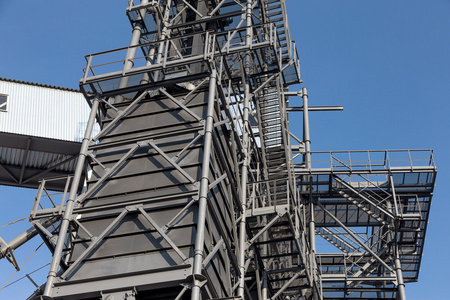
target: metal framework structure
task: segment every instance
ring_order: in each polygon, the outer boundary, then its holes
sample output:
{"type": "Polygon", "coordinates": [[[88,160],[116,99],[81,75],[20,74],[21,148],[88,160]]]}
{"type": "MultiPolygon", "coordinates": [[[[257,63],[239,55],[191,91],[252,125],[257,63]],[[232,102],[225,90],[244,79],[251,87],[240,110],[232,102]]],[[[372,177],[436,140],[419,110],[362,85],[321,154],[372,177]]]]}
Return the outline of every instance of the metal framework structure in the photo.
{"type": "MultiPolygon", "coordinates": [[[[86,56],[87,63],[80,86],[92,110],[73,176],[42,180],[30,218],[34,228],[29,231],[41,236],[53,255],[46,283],[30,299],[305,299],[405,299],[404,283],[417,280],[436,171],[431,150],[310,152],[308,111],[336,110],[340,107],[309,107],[306,87],[294,92],[287,90],[290,85],[301,83],[299,63],[295,43],[291,41],[284,0],[142,0],[129,0],[127,14],[133,28],[131,41],[128,47],[86,56]],[[289,132],[288,113],[292,111],[303,111],[303,139],[289,132]],[[315,239],[327,240],[335,252],[319,253],[315,239]],[[45,187],[55,180],[65,189],[56,197],[45,187]],[[289,96],[303,99],[303,107],[289,107],[289,96]],[[97,120],[102,131],[91,138],[92,127],[97,120]],[[56,230],[49,229],[49,224],[58,225],[56,230]],[[87,181],[80,180],[85,171],[87,181]]],[[[29,233],[8,243],[2,242],[1,255],[14,262],[12,251],[31,237],[29,233]]]]}

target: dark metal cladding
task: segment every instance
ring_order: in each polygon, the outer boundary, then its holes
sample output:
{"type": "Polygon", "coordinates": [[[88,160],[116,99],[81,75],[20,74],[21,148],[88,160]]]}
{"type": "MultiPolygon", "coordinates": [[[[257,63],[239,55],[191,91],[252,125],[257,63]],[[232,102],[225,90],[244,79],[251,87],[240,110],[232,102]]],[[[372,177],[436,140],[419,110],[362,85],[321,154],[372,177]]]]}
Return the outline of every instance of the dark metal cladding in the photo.
{"type": "MultiPolygon", "coordinates": [[[[44,181],[39,190],[31,216],[34,236],[39,233],[53,254],[46,284],[29,299],[162,299],[263,299],[317,300],[322,299],[406,299],[404,282],[417,281],[436,172],[432,150],[404,150],[311,152],[308,111],[339,110],[343,107],[309,107],[306,87],[291,93],[288,86],[301,83],[297,50],[290,37],[284,0],[141,0],[128,2],[127,13],[133,29],[130,46],[86,56],[87,64],[79,86],[92,108],[74,175],[57,184],[65,187],[61,202],[46,207],[42,205],[47,196],[44,181]],[[288,112],[303,112],[303,138],[298,138],[289,131],[288,112]],[[289,107],[289,97],[302,97],[303,107],[289,107]],[[49,218],[54,218],[59,226],[52,232],[48,229],[49,218]],[[102,132],[92,137],[92,126],[97,120],[102,132]],[[327,242],[328,247],[316,246],[316,239],[327,242]]],[[[14,261],[9,254],[27,239],[23,236],[8,244],[1,241],[0,255],[14,261]]]]}

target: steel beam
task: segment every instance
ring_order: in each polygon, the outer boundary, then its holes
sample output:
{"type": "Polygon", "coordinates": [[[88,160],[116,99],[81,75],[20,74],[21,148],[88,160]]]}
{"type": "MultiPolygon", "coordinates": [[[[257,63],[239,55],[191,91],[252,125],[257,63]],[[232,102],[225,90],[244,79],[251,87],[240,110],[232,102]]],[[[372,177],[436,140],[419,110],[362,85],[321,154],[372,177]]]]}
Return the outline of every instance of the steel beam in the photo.
{"type": "Polygon", "coordinates": [[[205,124],[204,145],[202,165],[202,171],[199,192],[199,203],[198,212],[197,231],[195,243],[193,270],[193,284],[191,294],[191,300],[200,300],[201,288],[203,284],[202,280],[203,276],[201,272],[202,270],[202,265],[204,258],[204,243],[206,219],[206,213],[209,187],[210,165],[212,143],[214,123],[214,105],[216,90],[216,82],[217,74],[215,69],[213,69],[210,78],[210,82],[208,98],[207,114],[205,124]]]}
{"type": "Polygon", "coordinates": [[[99,99],[94,97],[86,129],[77,163],[73,180],[68,199],[66,203],[66,207],[60,227],[58,239],[56,243],[55,248],[47,278],[47,281],[43,295],[46,297],[51,297],[54,283],[58,271],[66,237],[68,231],[73,209],[75,205],[75,199],[78,189],[84,167],[85,159],[88,154],[88,148],[99,104],[99,99]]]}
{"type": "Polygon", "coordinates": [[[350,229],[346,226],[335,216],[330,212],[318,201],[317,203],[326,214],[327,214],[337,223],[349,234],[353,237],[355,241],[356,241],[369,253],[385,267],[389,272],[393,272],[393,269],[389,266],[387,265],[385,261],[380,258],[379,256],[360,240],[358,236],[350,229]]]}

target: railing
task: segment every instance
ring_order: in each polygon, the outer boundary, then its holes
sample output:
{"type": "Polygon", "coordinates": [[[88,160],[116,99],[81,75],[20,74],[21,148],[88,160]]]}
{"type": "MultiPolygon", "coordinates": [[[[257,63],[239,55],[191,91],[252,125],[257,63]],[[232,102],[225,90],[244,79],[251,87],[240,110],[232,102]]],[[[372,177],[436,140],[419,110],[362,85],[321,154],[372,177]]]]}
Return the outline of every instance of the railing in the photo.
{"type": "Polygon", "coordinates": [[[401,218],[405,220],[425,220],[424,216],[422,215],[423,211],[426,211],[430,208],[424,207],[430,204],[430,199],[427,197],[419,197],[416,195],[412,195],[410,196],[397,196],[394,203],[395,207],[396,214],[401,218]]]}
{"type": "MultiPolygon", "coordinates": [[[[319,169],[338,172],[339,171],[365,171],[370,172],[387,170],[394,171],[398,169],[419,170],[423,169],[428,170],[436,168],[433,155],[433,150],[427,149],[420,149],[418,150],[372,150],[350,151],[311,152],[311,160],[312,170],[319,169]]],[[[297,171],[301,171],[302,167],[301,163],[296,163],[297,171]]]]}
{"type": "MultiPolygon", "coordinates": [[[[142,6],[141,4],[141,0],[128,0],[128,2],[127,11],[131,11],[137,9],[142,6]],[[137,3],[137,4],[135,3],[136,1],[137,3]]],[[[144,5],[145,6],[154,6],[159,5],[160,0],[150,0],[149,3],[144,5]]]]}
{"type": "Polygon", "coordinates": [[[288,51],[288,53],[291,53],[292,49],[291,37],[289,25],[288,21],[288,17],[286,5],[284,0],[281,0],[280,2],[283,19],[284,28],[283,28],[285,32],[286,40],[288,51]]]}
{"type": "Polygon", "coordinates": [[[286,84],[290,85],[291,84],[299,83],[301,78],[300,75],[300,60],[298,55],[297,48],[295,42],[292,41],[291,44],[289,56],[289,59],[293,60],[293,61],[292,65],[285,70],[284,70],[283,74],[283,78],[284,78],[286,84]]]}
{"type": "Polygon", "coordinates": [[[69,176],[65,177],[62,177],[46,179],[41,180],[40,183],[30,216],[30,220],[40,219],[42,216],[42,214],[61,215],[63,212],[64,206],[67,199],[69,189],[73,176],[69,176]],[[47,190],[46,185],[47,182],[60,182],[65,183],[65,188],[63,192],[56,192],[47,190]],[[57,201],[57,197],[61,197],[60,201],[57,201]]]}
{"type": "Polygon", "coordinates": [[[289,183],[289,180],[285,178],[282,179],[261,181],[248,184],[250,199],[250,207],[255,208],[266,207],[271,206],[275,207],[279,205],[290,205],[294,199],[293,191],[292,187],[289,183]],[[267,191],[261,194],[253,193],[253,191],[267,191]]]}
{"type": "MultiPolygon", "coordinates": [[[[155,72],[150,80],[156,81],[200,73],[205,71],[206,66],[202,65],[201,69],[191,70],[193,64],[207,61],[215,57],[219,58],[232,53],[232,57],[241,52],[250,50],[254,51],[261,48],[270,47],[272,55],[278,55],[276,43],[277,39],[275,26],[269,23],[269,28],[265,25],[252,26],[252,34],[251,44],[247,46],[245,37],[248,27],[243,27],[219,33],[212,33],[208,31],[170,38],[164,40],[145,43],[92,54],[85,56],[87,62],[83,72],[83,77],[79,83],[92,93],[90,84],[94,84],[97,91],[106,92],[118,88],[118,79],[129,76],[130,81],[129,85],[138,85],[143,74],[161,70],[163,72],[155,72]],[[137,52],[141,50],[142,54],[127,60],[127,52],[137,52]],[[196,45],[188,41],[196,39],[204,40],[204,44],[196,45]],[[130,70],[126,68],[127,62],[131,62],[133,66],[130,70]],[[134,78],[137,74],[140,78],[134,78]]],[[[281,61],[279,56],[276,61],[281,61]]]]}
{"type": "MultiPolygon", "coordinates": [[[[104,74],[108,74],[122,76],[127,75],[127,70],[125,70],[126,56],[127,52],[132,50],[136,51],[140,49],[145,49],[144,53],[149,53],[149,49],[155,48],[156,50],[161,44],[163,47],[162,56],[157,64],[158,53],[137,56],[132,59],[133,69],[145,67],[149,61],[154,69],[161,68],[172,65],[174,60],[182,60],[189,62],[194,58],[203,58],[203,54],[191,54],[194,53],[204,53],[206,45],[201,45],[201,50],[195,46],[178,46],[184,44],[183,39],[189,38],[194,36],[184,36],[182,37],[173,38],[160,41],[150,42],[134,46],[124,47],[108,51],[91,54],[85,56],[87,62],[81,83],[86,83],[90,77],[95,77],[104,74]]],[[[138,73],[143,73],[148,70],[145,69],[138,73]]]]}
{"type": "MultiPolygon", "coordinates": [[[[217,47],[214,47],[213,51],[219,53],[227,54],[231,52],[236,52],[238,49],[239,51],[251,45],[246,45],[246,39],[247,31],[248,27],[240,27],[231,30],[213,34],[217,47]],[[220,52],[217,50],[220,49],[220,52]]],[[[251,26],[252,32],[251,40],[252,42],[252,50],[255,46],[270,45],[275,45],[278,39],[277,35],[276,28],[271,22],[267,29],[267,24],[251,26]]],[[[212,52],[210,49],[208,52],[212,52]]]]}
{"type": "Polygon", "coordinates": [[[342,189],[346,190],[348,187],[354,189],[358,195],[363,197],[369,201],[375,206],[382,205],[386,205],[387,202],[390,202],[391,198],[393,197],[390,191],[390,186],[388,185],[389,179],[387,174],[364,174],[363,176],[359,174],[351,174],[343,176],[346,178],[341,178],[338,176],[336,176],[332,185],[334,189],[342,189]]]}

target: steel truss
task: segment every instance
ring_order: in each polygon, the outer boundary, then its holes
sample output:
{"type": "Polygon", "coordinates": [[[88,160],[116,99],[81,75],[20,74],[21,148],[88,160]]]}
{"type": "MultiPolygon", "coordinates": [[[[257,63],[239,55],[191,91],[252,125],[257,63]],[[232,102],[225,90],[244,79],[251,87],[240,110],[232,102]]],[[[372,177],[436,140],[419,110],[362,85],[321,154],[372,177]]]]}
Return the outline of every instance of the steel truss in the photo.
{"type": "MultiPolygon", "coordinates": [[[[53,256],[46,284],[30,298],[43,299],[276,299],[395,299],[404,299],[404,283],[417,278],[436,170],[431,156],[425,161],[411,158],[412,152],[367,151],[368,159],[352,158],[361,152],[326,153],[332,159],[316,162],[314,158],[325,153],[311,153],[308,116],[309,111],[333,110],[337,107],[309,107],[307,91],[289,92],[287,87],[301,82],[299,64],[295,43],[291,42],[284,0],[142,0],[129,0],[126,12],[133,28],[129,47],[89,55],[80,86],[92,110],[73,177],[42,180],[31,214],[33,233],[41,235],[53,256]],[[303,111],[304,134],[301,140],[289,132],[288,115],[289,111],[303,111]],[[315,237],[321,237],[337,249],[339,253],[319,253],[315,237]],[[66,189],[55,196],[45,186],[54,179],[66,189]],[[302,96],[303,107],[288,107],[288,97],[302,96]],[[407,161],[390,159],[393,154],[410,154],[407,161]],[[100,124],[101,132],[92,138],[92,129],[95,122],[100,124]],[[81,183],[82,173],[88,174],[86,181],[81,183]]],[[[12,252],[25,238],[7,243],[2,242],[2,255],[11,258],[12,252]]]]}
{"type": "MultiPolygon", "coordinates": [[[[352,151],[312,153],[312,167],[306,170],[300,163],[295,174],[308,176],[310,181],[301,183],[304,187],[302,193],[313,201],[313,221],[316,228],[316,234],[338,249],[339,253],[322,253],[317,256],[321,277],[324,299],[406,299],[404,283],[417,281],[421,260],[432,195],[435,181],[436,169],[431,150],[388,150],[384,151],[352,151]]],[[[311,210],[307,213],[311,216],[311,210]]]]}

